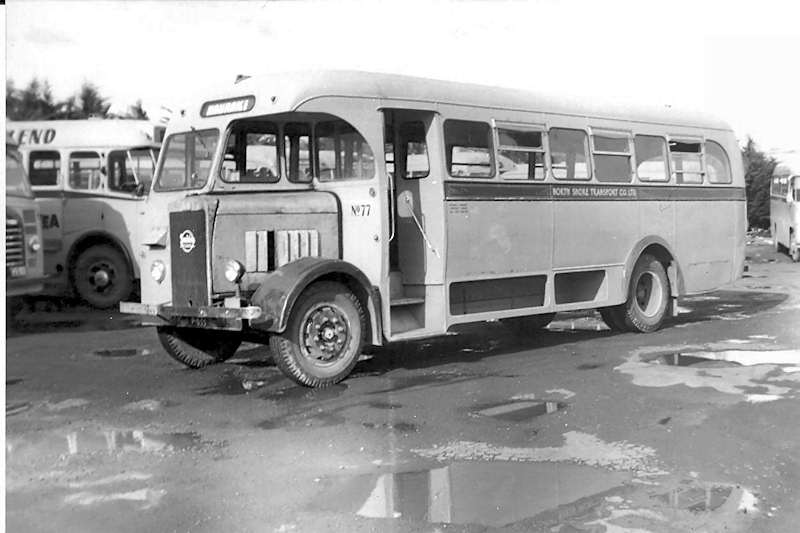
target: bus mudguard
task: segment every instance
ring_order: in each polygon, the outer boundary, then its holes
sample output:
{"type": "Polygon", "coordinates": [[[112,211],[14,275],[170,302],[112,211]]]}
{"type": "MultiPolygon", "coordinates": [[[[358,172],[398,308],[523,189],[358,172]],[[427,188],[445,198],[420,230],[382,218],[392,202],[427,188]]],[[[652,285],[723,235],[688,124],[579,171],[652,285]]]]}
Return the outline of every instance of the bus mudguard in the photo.
{"type": "Polygon", "coordinates": [[[251,320],[251,327],[269,332],[280,333],[284,331],[293,307],[298,297],[308,286],[317,281],[339,281],[348,287],[362,303],[367,311],[370,323],[366,326],[371,338],[366,340],[372,344],[378,345],[382,344],[379,292],[373,288],[365,274],[355,266],[342,260],[316,257],[305,257],[287,264],[277,269],[266,276],[251,298],[251,305],[259,306],[262,311],[260,318],[251,320]]]}
{"type": "Polygon", "coordinates": [[[666,264],[667,275],[671,286],[671,295],[673,299],[684,292],[684,282],[683,277],[678,260],[676,255],[668,243],[661,237],[655,235],[651,235],[643,238],[634,246],[626,261],[624,273],[624,286],[627,287],[630,282],[630,276],[637,261],[642,254],[647,250],[658,258],[661,262],[666,264]]]}

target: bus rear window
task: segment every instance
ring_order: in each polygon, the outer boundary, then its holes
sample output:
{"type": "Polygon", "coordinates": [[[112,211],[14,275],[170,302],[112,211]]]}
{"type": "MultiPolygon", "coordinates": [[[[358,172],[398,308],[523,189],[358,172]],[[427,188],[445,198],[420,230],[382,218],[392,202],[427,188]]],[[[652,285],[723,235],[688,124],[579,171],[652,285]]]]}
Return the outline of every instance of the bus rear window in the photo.
{"type": "Polygon", "coordinates": [[[207,182],[219,136],[219,131],[215,129],[174,134],[168,137],[163,148],[164,156],[161,160],[161,164],[155,186],[155,190],[162,191],[189,189],[197,189],[203,187],[207,182]]]}
{"type": "Polygon", "coordinates": [[[709,182],[717,184],[728,184],[732,182],[732,178],[729,161],[727,155],[722,147],[714,141],[708,141],[705,146],[706,152],[706,164],[709,182]]]}
{"type": "Polygon", "coordinates": [[[492,158],[491,129],[487,123],[456,120],[447,120],[444,125],[444,130],[448,171],[451,176],[470,178],[489,178],[494,175],[492,158]]]}
{"type": "Polygon", "coordinates": [[[373,177],[375,173],[375,162],[373,152],[364,138],[353,126],[341,120],[318,123],[315,128],[315,136],[317,175],[321,181],[363,179],[368,179],[373,177]]]}
{"type": "Polygon", "coordinates": [[[33,186],[54,186],[58,185],[58,178],[60,170],[60,156],[58,151],[33,151],[29,157],[29,177],[33,186]]]}

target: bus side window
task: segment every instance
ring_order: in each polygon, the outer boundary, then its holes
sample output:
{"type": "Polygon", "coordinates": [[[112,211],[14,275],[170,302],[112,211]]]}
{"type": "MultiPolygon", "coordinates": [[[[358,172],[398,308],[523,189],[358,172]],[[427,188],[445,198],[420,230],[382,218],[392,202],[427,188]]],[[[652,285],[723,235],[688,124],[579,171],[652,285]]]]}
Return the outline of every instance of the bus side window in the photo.
{"type": "Polygon", "coordinates": [[[444,131],[448,172],[452,177],[475,178],[490,178],[494,176],[493,160],[491,136],[491,128],[487,123],[458,120],[445,120],[444,131]]]}
{"type": "Polygon", "coordinates": [[[732,182],[732,175],[730,169],[730,164],[726,152],[718,143],[711,141],[707,141],[705,146],[706,164],[709,182],[713,184],[728,184],[732,182]]]}
{"type": "Polygon", "coordinates": [[[676,178],[676,183],[702,184],[704,173],[702,155],[702,144],[699,142],[670,141],[669,146],[673,172],[676,178]]]}
{"type": "Polygon", "coordinates": [[[553,175],[556,179],[569,180],[589,180],[590,176],[588,165],[589,151],[587,133],[582,130],[558,128],[552,128],[549,133],[549,138],[551,165],[553,175]]]}
{"type": "Polygon", "coordinates": [[[636,135],[634,139],[636,163],[637,165],[636,173],[640,181],[664,182],[669,181],[669,176],[667,162],[667,147],[665,139],[657,136],[643,135],[636,135]]]}
{"type": "Polygon", "coordinates": [[[290,182],[297,183],[309,183],[312,178],[312,171],[310,159],[310,141],[311,129],[309,124],[301,123],[286,123],[283,130],[284,136],[284,160],[286,168],[286,174],[290,182]]]}
{"type": "Polygon", "coordinates": [[[544,170],[544,150],[542,140],[542,132],[538,131],[501,127],[497,128],[498,149],[498,172],[503,179],[526,180],[541,180],[545,179],[544,170]]]}
{"type": "Polygon", "coordinates": [[[360,179],[371,179],[375,173],[375,162],[372,150],[362,135],[350,124],[342,120],[317,123],[314,133],[316,158],[314,162],[317,167],[317,176],[322,181],[360,179]]]}
{"type": "Polygon", "coordinates": [[[631,152],[630,139],[627,134],[607,133],[609,134],[596,134],[592,135],[595,178],[600,182],[630,183],[632,178],[631,152]]]}
{"type": "Polygon", "coordinates": [[[101,188],[101,173],[100,171],[102,163],[99,154],[89,151],[71,152],[69,162],[69,185],[71,189],[86,190],[94,190],[101,188]]]}
{"type": "Polygon", "coordinates": [[[54,186],[58,185],[60,168],[60,156],[58,151],[32,151],[29,157],[29,176],[32,186],[54,186]]]}

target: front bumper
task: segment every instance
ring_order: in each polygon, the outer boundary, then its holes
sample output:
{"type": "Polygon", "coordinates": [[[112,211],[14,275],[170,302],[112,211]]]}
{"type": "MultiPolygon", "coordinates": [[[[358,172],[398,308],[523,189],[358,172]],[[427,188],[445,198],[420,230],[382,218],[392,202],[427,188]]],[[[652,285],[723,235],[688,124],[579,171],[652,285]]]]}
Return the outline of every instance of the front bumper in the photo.
{"type": "Polygon", "coordinates": [[[34,295],[40,293],[44,290],[46,278],[48,277],[44,276],[43,277],[27,278],[21,277],[16,279],[7,277],[6,282],[6,296],[9,297],[34,295]]]}
{"type": "Polygon", "coordinates": [[[120,309],[122,313],[142,315],[148,318],[142,322],[151,325],[168,325],[179,327],[241,331],[243,327],[243,320],[251,320],[260,318],[263,310],[257,306],[235,307],[214,307],[210,306],[192,307],[176,307],[164,304],[151,304],[131,302],[120,302],[120,309]]]}

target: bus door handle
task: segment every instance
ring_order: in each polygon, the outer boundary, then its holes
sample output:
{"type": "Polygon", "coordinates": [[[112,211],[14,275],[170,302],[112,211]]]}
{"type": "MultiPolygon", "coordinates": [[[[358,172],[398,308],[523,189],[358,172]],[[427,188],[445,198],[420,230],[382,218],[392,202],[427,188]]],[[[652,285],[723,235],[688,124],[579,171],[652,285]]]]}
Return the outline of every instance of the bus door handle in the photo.
{"type": "Polygon", "coordinates": [[[389,242],[393,241],[395,234],[395,223],[396,225],[395,216],[396,210],[395,201],[396,201],[394,192],[394,181],[393,177],[391,173],[387,173],[388,177],[389,187],[389,200],[390,222],[390,231],[389,242]]]}

